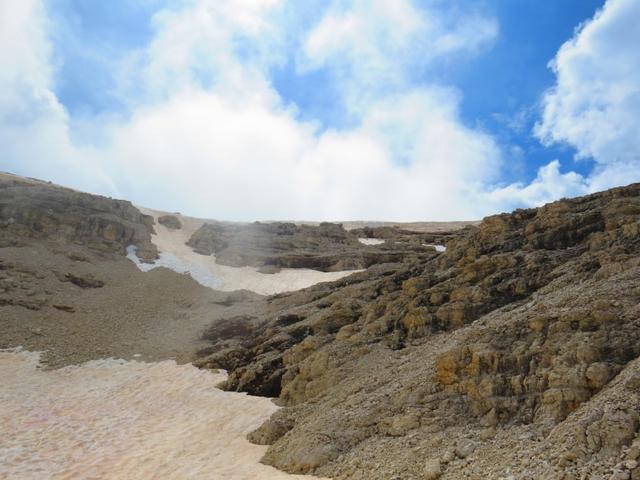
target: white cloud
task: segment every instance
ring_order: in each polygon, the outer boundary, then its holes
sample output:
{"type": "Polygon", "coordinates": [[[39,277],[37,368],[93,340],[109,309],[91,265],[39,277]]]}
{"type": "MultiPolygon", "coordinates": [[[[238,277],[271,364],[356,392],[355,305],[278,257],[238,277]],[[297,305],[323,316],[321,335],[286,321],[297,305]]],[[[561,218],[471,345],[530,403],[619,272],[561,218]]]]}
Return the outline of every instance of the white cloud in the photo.
{"type": "Polygon", "coordinates": [[[426,20],[418,10],[408,0],[400,0],[396,2],[384,2],[375,0],[367,3],[355,1],[345,9],[344,2],[335,2],[325,15],[309,34],[305,42],[303,52],[305,56],[302,60],[306,62],[308,68],[320,67],[334,61],[336,57],[345,56],[343,60],[378,70],[397,58],[390,57],[389,53],[402,51],[406,54],[411,41],[416,39],[417,35],[425,30],[426,20]]]}
{"type": "Polygon", "coordinates": [[[274,24],[283,4],[282,0],[229,0],[222,2],[215,0],[182,0],[178,9],[174,4],[157,12],[151,19],[156,33],[147,48],[131,52],[118,73],[121,93],[124,100],[139,102],[142,97],[149,102],[166,100],[181,90],[196,87],[224,91],[226,95],[245,97],[259,92],[263,95],[267,83],[264,75],[269,66],[281,60],[282,33],[274,24]]]}
{"type": "MultiPolygon", "coordinates": [[[[128,198],[141,204],[205,216],[235,219],[278,218],[335,219],[361,218],[396,219],[474,218],[488,212],[477,200],[494,180],[500,163],[500,150],[489,135],[463,126],[458,116],[459,92],[443,87],[409,88],[401,77],[408,76],[411,60],[397,61],[402,56],[434,55],[466,49],[460,36],[475,45],[496,34],[493,27],[476,31],[467,25],[478,17],[456,19],[451,24],[419,14],[409,2],[374,2],[372,18],[340,21],[348,37],[350,21],[357,23],[351,48],[358,50],[371,34],[384,33],[365,59],[369,66],[379,62],[381,68],[371,77],[372,92],[387,81],[381,73],[387,65],[398,65],[397,91],[378,92],[358,107],[359,121],[349,129],[320,131],[317,125],[299,121],[294,106],[285,105],[270,83],[269,68],[292,55],[286,13],[282,2],[274,0],[186,0],[154,16],[155,36],[146,49],[131,53],[119,70],[121,99],[131,108],[128,117],[94,117],[78,122],[70,118],[53,93],[51,50],[46,14],[39,1],[29,0],[30,7],[13,19],[6,43],[23,45],[20,63],[11,49],[0,52],[2,65],[16,65],[9,80],[0,77],[6,98],[14,98],[22,88],[29,88],[46,108],[24,103],[29,116],[20,126],[5,119],[10,110],[3,103],[0,137],[7,153],[2,162],[18,172],[49,179],[83,189],[128,198]],[[412,53],[421,34],[434,43],[428,50],[412,53]],[[391,51],[382,44],[390,41],[391,51]]],[[[297,43],[307,50],[314,34],[318,56],[324,42],[317,30],[297,43]]],[[[331,51],[322,61],[327,68],[335,68],[340,62],[331,51]]],[[[7,12],[26,4],[23,0],[4,1],[7,12]]],[[[349,61],[359,68],[361,55],[354,55],[349,61]]]]}
{"type": "Polygon", "coordinates": [[[481,48],[490,45],[498,33],[498,24],[494,18],[473,13],[448,12],[441,10],[442,5],[436,6],[428,4],[417,7],[412,0],[334,0],[318,23],[307,34],[297,61],[300,71],[326,68],[333,72],[334,81],[340,85],[347,107],[357,113],[369,103],[372,98],[392,90],[407,88],[414,79],[412,75],[419,74],[437,60],[451,59],[455,54],[476,52],[481,48]]]}
{"type": "Polygon", "coordinates": [[[37,113],[50,108],[51,100],[48,89],[51,79],[52,69],[48,61],[50,49],[44,30],[46,19],[41,3],[36,0],[26,0],[19,2],[0,2],[0,113],[15,115],[37,113]]]}
{"type": "Polygon", "coordinates": [[[67,113],[52,90],[53,79],[52,50],[47,33],[50,26],[43,4],[38,0],[16,0],[0,2],[0,144],[2,148],[1,162],[4,167],[20,173],[47,178],[56,178],[62,182],[73,184],[84,178],[83,187],[92,190],[114,190],[111,180],[105,176],[100,165],[84,162],[85,149],[72,145],[68,126],[69,120],[67,113]]]}
{"type": "Polygon", "coordinates": [[[128,116],[71,118],[54,93],[54,67],[49,20],[41,0],[6,0],[0,4],[0,142],[3,146],[2,168],[88,190],[127,198],[149,206],[227,219],[284,218],[329,219],[466,219],[517,206],[528,206],[637,180],[640,176],[640,64],[637,1],[610,0],[603,10],[560,49],[554,63],[558,83],[544,98],[544,116],[536,131],[545,142],[573,144],[580,156],[594,158],[597,164],[590,176],[562,172],[557,160],[541,168],[534,182],[495,188],[503,164],[501,148],[489,134],[464,126],[459,117],[460,92],[439,85],[414,86],[413,74],[437,61],[450,61],[459,54],[469,55],[490,44],[499,28],[493,19],[475,14],[450,15],[428,5],[419,9],[410,1],[334,2],[308,32],[298,32],[291,24],[291,11],[284,0],[184,0],[156,13],[154,38],[146,48],[130,53],[117,72],[121,99],[130,108],[128,116]],[[270,68],[295,56],[300,69],[327,69],[355,120],[350,128],[321,130],[318,125],[298,120],[294,105],[286,105],[271,84],[270,68]]]}
{"type": "Polygon", "coordinates": [[[563,45],[551,65],[557,77],[556,85],[544,96],[544,110],[542,120],[536,127],[536,133],[546,144],[565,143],[577,148],[578,158],[594,158],[597,167],[586,181],[592,191],[640,180],[640,81],[640,3],[636,0],[609,0],[593,19],[579,28],[574,37],[563,45]]]}
{"type": "Polygon", "coordinates": [[[191,213],[229,218],[312,218],[316,219],[383,218],[416,219],[420,218],[475,217],[487,212],[474,206],[475,195],[482,190],[482,181],[496,170],[499,150],[490,137],[462,127],[457,119],[456,96],[450,94],[452,103],[442,108],[443,90],[413,92],[372,105],[360,127],[346,131],[330,130],[320,134],[313,125],[298,122],[288,110],[252,101],[240,104],[213,93],[199,90],[184,93],[156,107],[139,110],[128,123],[113,128],[110,148],[102,153],[99,163],[111,166],[112,176],[133,199],[169,209],[187,208],[191,213]],[[403,124],[412,126],[408,133],[400,129],[403,124]]]}
{"type": "Polygon", "coordinates": [[[494,40],[498,32],[498,24],[494,18],[474,14],[450,15],[432,6],[417,7],[412,0],[399,0],[392,2],[380,0],[354,0],[346,1],[334,0],[324,16],[307,35],[303,48],[302,67],[315,68],[328,65],[342,67],[347,63],[352,67],[349,73],[356,73],[359,68],[374,69],[367,74],[382,74],[387,67],[395,66],[402,72],[412,65],[422,67],[444,55],[459,52],[472,52],[494,40]]]}
{"type": "Polygon", "coordinates": [[[515,207],[536,207],[561,198],[583,195],[589,192],[584,177],[574,172],[560,173],[560,161],[555,160],[539,169],[536,178],[529,184],[515,183],[502,188],[498,188],[487,193],[486,201],[496,205],[511,205],[515,207]]]}

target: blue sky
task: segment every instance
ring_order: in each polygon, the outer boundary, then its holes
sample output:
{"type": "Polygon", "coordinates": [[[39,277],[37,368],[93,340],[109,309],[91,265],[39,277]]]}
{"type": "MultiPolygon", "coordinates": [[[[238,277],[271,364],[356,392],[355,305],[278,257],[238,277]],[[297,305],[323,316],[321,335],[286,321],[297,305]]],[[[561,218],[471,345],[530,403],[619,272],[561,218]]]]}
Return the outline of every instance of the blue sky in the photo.
{"type": "Polygon", "coordinates": [[[124,107],[111,92],[115,87],[109,59],[126,51],[144,47],[152,38],[151,18],[158,6],[153,2],[139,3],[122,0],[115,0],[108,2],[99,2],[83,0],[63,0],[48,3],[47,6],[56,24],[52,35],[56,50],[58,69],[55,78],[55,91],[62,104],[73,114],[114,110],[119,110],[124,107]]]}
{"type": "Polygon", "coordinates": [[[548,64],[563,43],[572,36],[574,30],[578,25],[592,17],[595,11],[603,6],[604,0],[574,0],[552,1],[526,0],[498,0],[487,2],[487,8],[499,18],[501,29],[500,34],[492,48],[483,55],[459,67],[458,71],[451,73],[455,83],[465,94],[462,110],[465,121],[472,124],[478,123],[501,138],[503,142],[517,145],[523,149],[523,166],[505,174],[512,180],[523,178],[527,181],[531,181],[539,168],[555,158],[563,159],[567,166],[581,173],[587,173],[589,166],[585,164],[573,164],[571,160],[575,152],[573,148],[543,147],[532,134],[542,92],[554,85],[555,77],[548,64]],[[515,119],[516,125],[510,125],[515,119]]]}
{"type": "Polygon", "coordinates": [[[282,0],[154,0],[95,2],[84,0],[6,0],[4,44],[21,46],[0,52],[8,70],[0,78],[0,112],[5,119],[17,113],[30,120],[0,123],[0,138],[8,146],[0,168],[47,179],[103,194],[124,197],[149,206],[227,219],[283,218],[330,219],[368,218],[402,220],[472,218],[517,207],[539,205],[563,196],[576,195],[640,179],[640,133],[632,121],[640,112],[640,81],[637,72],[640,8],[635,0],[537,0],[402,0],[392,3],[375,0],[318,0],[302,3],[282,0]]]}
{"type": "MultiPolygon", "coordinates": [[[[534,0],[485,0],[481,1],[457,1],[456,9],[475,8],[498,18],[501,31],[491,47],[463,62],[447,63],[446,58],[436,70],[416,75],[415,82],[434,80],[456,86],[465,94],[461,110],[465,122],[472,125],[477,124],[523,146],[527,145],[536,159],[529,158],[529,175],[534,175],[540,165],[561,151],[542,152],[529,144],[534,112],[530,112],[521,132],[515,132],[504,123],[535,108],[542,93],[554,84],[554,76],[547,65],[562,44],[568,39],[579,24],[591,18],[596,10],[603,5],[604,0],[564,0],[560,2],[542,2],[534,0]],[[499,120],[496,114],[506,117],[499,120]]],[[[58,45],[61,64],[56,80],[56,92],[62,103],[73,113],[95,112],[122,109],[117,97],[109,95],[114,79],[104,58],[93,58],[83,51],[89,43],[91,51],[119,52],[143,47],[153,36],[151,19],[160,3],[151,1],[139,3],[121,0],[105,3],[82,0],[65,0],[50,3],[49,8],[63,28],[60,36],[73,35],[74,41],[59,37],[58,45]],[[84,42],[78,47],[76,40],[84,42]]],[[[272,82],[284,100],[298,106],[302,119],[319,120],[326,127],[341,125],[344,120],[341,104],[325,71],[321,70],[304,73],[296,72],[295,59],[290,57],[287,62],[274,68],[272,72],[272,82]]],[[[322,9],[306,13],[303,21],[309,23],[319,19],[322,9]]]]}

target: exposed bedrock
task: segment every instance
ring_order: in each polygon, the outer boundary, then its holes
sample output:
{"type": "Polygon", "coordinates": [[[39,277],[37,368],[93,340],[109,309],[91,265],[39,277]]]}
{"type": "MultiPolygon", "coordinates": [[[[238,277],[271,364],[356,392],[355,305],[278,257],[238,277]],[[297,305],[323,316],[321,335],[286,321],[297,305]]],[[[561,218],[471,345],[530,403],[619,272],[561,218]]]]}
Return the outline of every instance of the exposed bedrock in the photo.
{"type": "Polygon", "coordinates": [[[198,363],[203,366],[231,370],[226,389],[277,396],[286,408],[252,436],[256,441],[272,444],[264,461],[291,472],[313,472],[338,478],[424,478],[426,461],[432,468],[437,459],[443,477],[456,478],[477,471],[478,475],[510,469],[521,478],[572,478],[543,476],[559,468],[579,474],[611,471],[610,457],[623,455],[637,436],[640,405],[637,359],[640,354],[640,185],[636,184],[581,198],[559,201],[543,207],[488,217],[479,225],[448,241],[446,254],[431,253],[403,263],[377,265],[339,281],[267,298],[263,309],[239,335],[210,335],[211,346],[198,363]],[[486,463],[469,459],[489,457],[509,443],[531,450],[527,461],[510,451],[486,463]],[[473,449],[460,447],[472,441],[473,449]]]}
{"type": "Polygon", "coordinates": [[[30,240],[46,240],[63,244],[78,244],[88,246],[96,250],[124,254],[127,246],[136,244],[138,256],[144,261],[150,261],[157,258],[157,249],[151,242],[151,234],[153,230],[153,218],[143,214],[129,202],[88,194],[38,181],[7,175],[0,175],[0,247],[19,246],[30,240]]]}
{"type": "Polygon", "coordinates": [[[367,228],[362,231],[347,231],[340,224],[324,223],[314,226],[277,222],[271,223],[233,224],[218,222],[220,223],[206,223],[193,234],[188,243],[196,252],[205,255],[215,255],[217,263],[236,267],[250,266],[259,268],[267,274],[271,269],[288,268],[308,268],[323,271],[335,271],[365,269],[375,264],[395,262],[414,261],[429,255],[433,248],[425,245],[435,239],[440,243],[455,237],[456,233],[426,234],[388,227],[367,228]],[[358,239],[360,235],[388,240],[385,244],[365,247],[358,239]]]}
{"type": "Polygon", "coordinates": [[[163,215],[158,217],[158,222],[168,228],[173,230],[177,230],[182,228],[182,224],[178,218],[174,215],[163,215]]]}

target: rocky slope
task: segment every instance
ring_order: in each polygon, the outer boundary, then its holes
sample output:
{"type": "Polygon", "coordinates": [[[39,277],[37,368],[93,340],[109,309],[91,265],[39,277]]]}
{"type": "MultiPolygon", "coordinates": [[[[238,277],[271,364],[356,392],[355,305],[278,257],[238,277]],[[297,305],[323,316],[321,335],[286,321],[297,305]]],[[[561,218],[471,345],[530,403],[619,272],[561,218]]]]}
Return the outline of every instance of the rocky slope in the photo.
{"type": "MultiPolygon", "coordinates": [[[[150,237],[157,225],[128,202],[99,197],[9,175],[0,175],[0,348],[21,345],[31,350],[45,350],[50,367],[107,357],[190,360],[197,349],[199,367],[228,369],[227,389],[274,397],[284,407],[250,436],[253,442],[270,445],[264,461],[288,472],[313,473],[338,479],[582,479],[640,479],[640,184],[493,217],[452,233],[411,232],[383,225],[347,231],[331,223],[316,228],[277,223],[202,228],[189,242],[203,254],[213,254],[230,264],[272,268],[299,265],[329,270],[348,264],[368,269],[332,283],[323,283],[301,291],[265,297],[245,292],[220,293],[199,285],[188,276],[162,268],[143,274],[125,256],[127,246],[135,245],[142,260],[151,261],[159,255],[150,237]],[[357,242],[361,237],[384,239],[383,245],[365,246],[357,242]],[[446,252],[435,251],[432,244],[446,244],[446,252]]],[[[181,229],[180,218],[168,215],[157,219],[169,229],[181,229]]]]}
{"type": "Polygon", "coordinates": [[[431,252],[421,258],[394,264],[381,264],[337,282],[266,299],[258,315],[234,316],[212,327],[206,335],[212,345],[201,351],[200,366],[230,370],[227,389],[277,396],[284,408],[251,436],[254,441],[271,445],[264,461],[289,472],[312,472],[334,478],[400,479],[421,478],[640,478],[638,432],[640,405],[640,184],[579,198],[559,201],[541,208],[488,217],[481,224],[448,241],[446,253],[431,252]]]}
{"type": "Polygon", "coordinates": [[[136,244],[138,255],[148,262],[157,256],[156,246],[151,242],[152,220],[128,202],[82,193],[48,183],[0,173],[0,349],[20,346],[32,351],[44,351],[43,360],[47,365],[55,367],[108,357],[159,360],[174,358],[181,362],[189,361],[196,350],[206,345],[200,338],[202,331],[218,317],[227,315],[230,308],[236,313],[252,312],[252,298],[260,298],[247,292],[229,294],[213,291],[200,285],[189,277],[163,268],[144,274],[125,255],[127,246],[136,244]]]}
{"type": "Polygon", "coordinates": [[[150,260],[157,258],[157,250],[150,240],[153,229],[151,217],[142,214],[130,202],[92,195],[57,186],[44,182],[15,176],[8,174],[0,174],[0,247],[24,245],[26,240],[48,240],[64,245],[74,244],[85,245],[97,250],[124,254],[127,245],[136,245],[141,259],[150,260]]]}

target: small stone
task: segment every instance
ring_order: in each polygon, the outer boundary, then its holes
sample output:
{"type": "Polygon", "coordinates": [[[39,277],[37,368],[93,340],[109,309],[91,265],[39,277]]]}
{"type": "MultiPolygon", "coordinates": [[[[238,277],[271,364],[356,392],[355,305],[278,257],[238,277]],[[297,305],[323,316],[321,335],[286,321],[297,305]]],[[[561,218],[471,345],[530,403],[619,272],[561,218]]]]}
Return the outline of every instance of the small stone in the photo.
{"type": "Polygon", "coordinates": [[[179,219],[173,215],[166,215],[158,217],[158,221],[159,223],[172,230],[181,229],[182,225],[179,219]]]}
{"type": "Polygon", "coordinates": [[[585,375],[591,385],[596,388],[602,388],[606,384],[610,377],[610,370],[607,364],[602,362],[591,364],[587,369],[585,375]]]}
{"type": "Polygon", "coordinates": [[[424,470],[424,480],[435,480],[441,477],[442,471],[440,461],[436,459],[431,459],[426,462],[424,470]]]}
{"type": "Polygon", "coordinates": [[[407,415],[400,415],[384,419],[379,425],[379,431],[385,435],[398,437],[406,435],[408,431],[412,430],[420,426],[420,418],[414,414],[409,414],[407,415]]]}
{"type": "Polygon", "coordinates": [[[489,427],[495,427],[498,423],[498,417],[495,408],[491,409],[488,413],[483,416],[481,423],[486,426],[489,427]]]}
{"type": "Polygon", "coordinates": [[[436,436],[432,437],[430,444],[433,447],[437,447],[443,444],[443,437],[440,435],[434,435],[436,436]]]}
{"type": "Polygon", "coordinates": [[[615,471],[609,478],[609,480],[629,480],[630,476],[629,472],[625,471],[615,471]]]}
{"type": "Polygon", "coordinates": [[[441,462],[445,464],[452,462],[456,457],[454,451],[452,450],[447,450],[443,455],[441,459],[441,462]]]}
{"type": "Polygon", "coordinates": [[[485,441],[495,437],[496,432],[495,428],[490,427],[485,429],[480,432],[479,436],[482,441],[485,441]]]}
{"type": "Polygon", "coordinates": [[[463,459],[468,457],[474,452],[476,448],[476,444],[472,441],[468,440],[461,440],[455,449],[455,453],[458,457],[463,459]]]}
{"type": "Polygon", "coordinates": [[[640,457],[640,447],[636,446],[632,446],[629,450],[626,455],[626,459],[629,460],[638,460],[640,457]]]}
{"type": "Polygon", "coordinates": [[[558,463],[559,466],[564,467],[575,461],[577,457],[576,453],[569,451],[571,452],[566,452],[561,455],[559,460],[558,463]]]}
{"type": "Polygon", "coordinates": [[[624,465],[626,469],[631,470],[633,470],[637,468],[638,466],[638,461],[636,460],[627,460],[624,465]]]}

